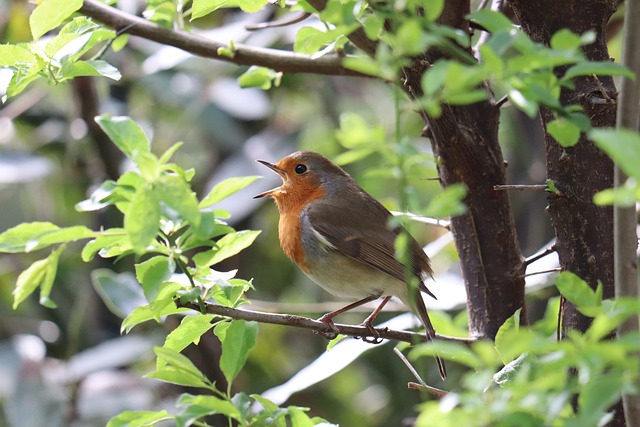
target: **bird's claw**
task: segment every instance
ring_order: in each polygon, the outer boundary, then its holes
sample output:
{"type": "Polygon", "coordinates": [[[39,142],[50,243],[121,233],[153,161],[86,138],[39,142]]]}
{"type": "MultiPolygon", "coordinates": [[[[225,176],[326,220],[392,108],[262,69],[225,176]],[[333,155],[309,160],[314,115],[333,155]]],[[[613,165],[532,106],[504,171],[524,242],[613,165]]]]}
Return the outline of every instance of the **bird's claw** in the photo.
{"type": "Polygon", "coordinates": [[[326,315],[324,315],[317,320],[328,325],[331,331],[314,331],[314,333],[321,335],[327,339],[332,340],[336,338],[340,334],[339,330],[333,321],[332,318],[326,315]]]}
{"type": "MultiPolygon", "coordinates": [[[[379,331],[373,327],[371,323],[365,322],[364,323],[359,326],[361,326],[365,327],[370,331],[372,336],[366,336],[364,335],[360,337],[364,342],[372,344],[380,344],[383,340],[380,335],[379,331]]],[[[385,328],[386,331],[389,328],[385,328]]]]}

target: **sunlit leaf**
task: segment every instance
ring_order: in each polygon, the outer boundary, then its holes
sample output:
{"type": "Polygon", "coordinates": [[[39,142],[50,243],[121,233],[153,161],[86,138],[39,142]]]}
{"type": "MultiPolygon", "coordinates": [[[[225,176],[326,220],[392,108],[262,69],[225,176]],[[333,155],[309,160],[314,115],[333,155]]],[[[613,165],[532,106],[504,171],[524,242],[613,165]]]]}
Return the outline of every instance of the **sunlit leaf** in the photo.
{"type": "Polygon", "coordinates": [[[174,416],[170,415],[164,410],[160,411],[125,411],[110,419],[106,426],[107,427],[149,427],[164,421],[168,421],[174,419],[174,416]]]}
{"type": "Polygon", "coordinates": [[[149,152],[149,142],[141,127],[130,118],[125,116],[119,116],[115,117],[105,114],[95,118],[97,123],[122,152],[134,161],[139,152],[149,152]]]}
{"type": "Polygon", "coordinates": [[[211,329],[215,325],[211,322],[215,319],[213,315],[201,315],[189,316],[185,316],[182,320],[179,326],[174,329],[167,337],[164,344],[164,347],[180,352],[189,345],[193,343],[198,344],[201,336],[211,329]]]}
{"type": "Polygon", "coordinates": [[[207,415],[220,414],[233,419],[237,420],[241,419],[240,413],[233,403],[213,396],[201,395],[196,396],[187,394],[183,394],[177,402],[178,406],[184,407],[183,411],[176,417],[176,423],[178,427],[186,427],[192,425],[193,422],[207,415]]]}
{"type": "Polygon", "coordinates": [[[251,350],[255,345],[259,325],[255,322],[248,322],[241,320],[234,320],[227,326],[218,325],[214,331],[220,340],[222,345],[222,354],[220,360],[220,367],[228,383],[231,384],[245,363],[251,350]]]}
{"type": "Polygon", "coordinates": [[[153,301],[157,296],[163,283],[168,280],[175,271],[175,262],[171,259],[165,256],[155,256],[141,263],[135,265],[137,279],[142,285],[145,296],[149,302],[153,301]]]}
{"type": "Polygon", "coordinates": [[[594,129],[587,134],[597,145],[601,149],[628,175],[633,177],[640,181],[640,150],[640,133],[625,129],[594,129]]]}
{"type": "Polygon", "coordinates": [[[198,207],[203,208],[212,206],[246,187],[256,180],[262,177],[259,176],[248,176],[244,177],[234,177],[226,179],[216,184],[200,203],[198,207]]]}
{"type": "Polygon", "coordinates": [[[29,22],[33,39],[37,40],[43,35],[49,31],[57,27],[61,24],[82,6],[83,0],[43,0],[34,10],[30,16],[29,22]]]}
{"type": "Polygon", "coordinates": [[[208,267],[216,264],[238,253],[252,244],[255,239],[260,233],[260,231],[244,230],[237,232],[229,233],[217,241],[213,249],[199,253],[192,258],[199,267],[208,267]]]}
{"type": "Polygon", "coordinates": [[[156,191],[152,188],[147,188],[141,187],[135,194],[130,204],[129,209],[124,218],[124,227],[134,250],[139,253],[143,252],[156,236],[159,231],[160,211],[160,202],[156,191]]]}

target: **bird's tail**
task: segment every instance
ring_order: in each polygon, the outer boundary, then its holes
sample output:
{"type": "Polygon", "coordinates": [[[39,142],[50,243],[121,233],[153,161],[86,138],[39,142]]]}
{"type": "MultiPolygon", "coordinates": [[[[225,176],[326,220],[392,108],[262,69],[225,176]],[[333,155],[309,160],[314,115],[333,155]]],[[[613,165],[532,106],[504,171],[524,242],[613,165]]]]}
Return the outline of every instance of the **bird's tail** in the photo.
{"type": "MultiPolygon", "coordinates": [[[[420,290],[417,290],[416,295],[415,301],[416,309],[417,313],[421,320],[425,328],[426,336],[429,341],[433,341],[436,335],[436,333],[433,327],[430,319],[423,299],[420,290]]],[[[441,378],[445,380],[447,375],[446,371],[446,367],[443,360],[440,356],[436,354],[435,358],[441,378]]]]}

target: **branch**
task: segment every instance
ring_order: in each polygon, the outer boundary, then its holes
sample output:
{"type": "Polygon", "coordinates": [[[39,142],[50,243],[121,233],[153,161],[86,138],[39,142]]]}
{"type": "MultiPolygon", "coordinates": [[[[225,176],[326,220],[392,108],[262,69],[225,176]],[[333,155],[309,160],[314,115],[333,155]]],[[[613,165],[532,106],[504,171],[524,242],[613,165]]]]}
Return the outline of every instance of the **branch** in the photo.
{"type": "Polygon", "coordinates": [[[528,185],[494,185],[493,189],[497,191],[515,190],[519,191],[534,190],[538,191],[539,190],[545,190],[549,187],[545,184],[532,184],[528,185]]]}
{"type": "MultiPolygon", "coordinates": [[[[277,314],[233,308],[211,303],[205,302],[204,306],[206,313],[242,320],[296,327],[298,328],[309,329],[320,334],[332,334],[333,332],[330,326],[323,322],[306,317],[288,314],[277,314]]],[[[390,330],[387,328],[374,328],[379,335],[379,338],[398,341],[402,341],[414,344],[427,341],[425,334],[404,331],[390,330]]],[[[340,334],[356,338],[368,337],[376,338],[367,327],[359,326],[355,326],[340,324],[335,324],[340,334]]],[[[475,339],[467,338],[453,337],[436,334],[436,338],[441,340],[457,342],[468,344],[475,342],[475,339]]],[[[177,306],[187,308],[200,312],[200,308],[198,304],[193,302],[179,303],[178,301],[177,306]]]]}
{"type": "Polygon", "coordinates": [[[190,33],[169,29],[102,3],[96,0],[85,0],[79,12],[98,21],[116,30],[124,32],[166,45],[178,48],[198,56],[220,60],[240,65],[255,65],[267,67],[286,73],[305,73],[329,75],[364,76],[363,74],[348,69],[342,66],[343,56],[336,54],[328,54],[313,60],[310,56],[287,51],[236,44],[233,57],[222,55],[218,52],[220,48],[229,49],[229,44],[221,43],[190,33]]]}

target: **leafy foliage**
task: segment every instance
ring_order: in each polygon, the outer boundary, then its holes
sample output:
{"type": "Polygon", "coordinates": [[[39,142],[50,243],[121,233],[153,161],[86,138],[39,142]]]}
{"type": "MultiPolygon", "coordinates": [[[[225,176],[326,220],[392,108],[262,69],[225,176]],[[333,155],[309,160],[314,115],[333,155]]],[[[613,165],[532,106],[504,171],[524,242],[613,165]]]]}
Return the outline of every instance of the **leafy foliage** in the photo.
{"type": "MultiPolygon", "coordinates": [[[[132,161],[135,169],[122,175],[118,181],[105,183],[86,201],[79,204],[78,209],[90,210],[111,205],[116,206],[124,216],[124,227],[95,231],[80,226],[61,228],[53,224],[40,222],[22,224],[0,234],[0,251],[8,253],[29,252],[55,247],[49,256],[32,264],[19,276],[14,293],[14,309],[40,287],[40,303],[52,309],[56,305],[49,297],[55,278],[60,255],[69,242],[91,239],[82,251],[84,260],[89,261],[98,253],[103,259],[137,254],[139,261],[135,264],[136,276],[148,304],[137,307],[123,321],[123,330],[127,332],[140,323],[185,311],[175,303],[211,301],[235,308],[245,302],[243,295],[251,286],[250,282],[235,278],[235,272],[223,273],[210,269],[221,261],[236,254],[251,244],[260,232],[247,230],[236,232],[222,220],[230,215],[222,210],[209,210],[216,204],[253,182],[257,177],[231,178],[217,184],[202,201],[198,201],[188,183],[194,174],[168,162],[177,145],[159,158],[151,152],[149,142],[139,126],[128,117],[112,117],[105,115],[96,120],[119,149],[132,161]],[[201,252],[189,258],[184,252],[200,247],[201,252]]],[[[169,383],[206,390],[215,395],[182,395],[177,402],[180,412],[174,416],[166,412],[125,412],[110,420],[109,426],[149,426],[173,419],[180,426],[190,425],[211,414],[222,414],[244,425],[256,425],[256,420],[272,419],[278,425],[285,425],[287,419],[295,426],[316,425],[320,420],[311,420],[301,408],[282,409],[262,398],[263,411],[253,415],[247,408],[253,398],[243,394],[231,395],[231,386],[255,344],[258,328],[256,323],[221,319],[205,313],[184,317],[180,325],[167,336],[163,346],[156,348],[157,368],[146,376],[169,383]],[[221,368],[228,383],[227,391],[220,391],[181,351],[191,344],[196,343],[213,328],[222,345],[221,368]]]]}
{"type": "Polygon", "coordinates": [[[594,318],[592,325],[584,336],[574,331],[566,340],[556,342],[554,330],[549,330],[546,325],[555,323],[557,312],[550,304],[545,318],[528,327],[519,326],[519,311],[501,327],[494,345],[487,342],[477,342],[468,347],[461,344],[439,342],[421,345],[411,351],[410,357],[415,359],[436,353],[452,362],[464,365],[471,369],[462,379],[460,389],[449,393],[441,401],[423,403],[416,426],[455,426],[463,424],[470,426],[510,426],[515,425],[538,426],[547,425],[572,427],[603,425],[611,419],[610,406],[616,402],[622,392],[638,393],[637,384],[640,365],[635,355],[640,346],[637,334],[631,334],[612,341],[605,338],[625,320],[640,313],[640,303],[636,300],[602,301],[601,291],[594,292],[582,279],[565,271],[556,279],[556,286],[562,295],[576,305],[580,312],[594,318]],[[574,398],[578,405],[571,405],[574,398]]]}

